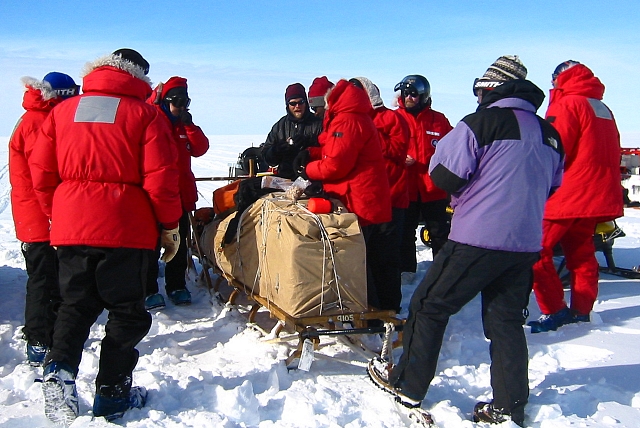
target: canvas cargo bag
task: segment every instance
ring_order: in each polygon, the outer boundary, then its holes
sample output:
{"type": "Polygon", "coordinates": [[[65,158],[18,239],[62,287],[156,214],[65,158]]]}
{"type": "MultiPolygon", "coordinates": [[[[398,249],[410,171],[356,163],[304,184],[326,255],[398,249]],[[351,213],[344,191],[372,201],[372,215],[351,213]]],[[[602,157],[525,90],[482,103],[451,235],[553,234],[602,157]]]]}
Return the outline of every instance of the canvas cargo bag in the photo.
{"type": "Polygon", "coordinates": [[[257,294],[289,315],[295,317],[324,315],[367,311],[365,244],[355,214],[347,212],[338,200],[331,200],[340,212],[316,215],[305,210],[306,200],[302,200],[295,204],[280,194],[270,194],[258,200],[243,213],[239,223],[239,237],[232,243],[222,247],[222,241],[229,218],[223,220],[217,227],[213,241],[213,253],[218,266],[235,284],[242,283],[247,292],[257,294]]]}
{"type": "Polygon", "coordinates": [[[255,229],[245,227],[240,233],[241,241],[247,245],[239,245],[240,240],[234,239],[230,244],[224,244],[224,237],[230,222],[235,217],[231,215],[221,220],[215,220],[204,227],[201,237],[201,248],[207,259],[215,263],[229,283],[235,287],[243,289],[249,294],[259,294],[257,278],[258,279],[257,271],[259,262],[258,257],[258,249],[255,243],[255,229]],[[255,244],[249,246],[250,241],[255,244]]]}

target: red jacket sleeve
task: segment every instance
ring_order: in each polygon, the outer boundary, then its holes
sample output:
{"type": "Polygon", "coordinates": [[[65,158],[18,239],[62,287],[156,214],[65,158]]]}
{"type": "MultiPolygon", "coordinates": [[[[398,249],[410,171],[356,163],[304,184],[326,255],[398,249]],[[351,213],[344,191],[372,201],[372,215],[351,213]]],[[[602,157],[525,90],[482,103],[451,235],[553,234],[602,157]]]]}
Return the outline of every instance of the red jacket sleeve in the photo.
{"type": "Polygon", "coordinates": [[[575,115],[577,111],[576,107],[570,108],[559,101],[550,104],[546,114],[547,119],[558,132],[560,136],[563,147],[565,151],[565,165],[570,165],[575,158],[582,127],[580,122],[580,118],[575,115]]]}
{"type": "Polygon", "coordinates": [[[55,131],[52,125],[52,115],[49,115],[45,120],[42,126],[35,144],[28,159],[28,162],[32,177],[34,190],[44,213],[51,218],[53,197],[56,187],[60,184],[61,180],[59,174],[56,153],[55,131]]]}
{"type": "Polygon", "coordinates": [[[391,110],[386,110],[384,113],[376,115],[374,122],[380,132],[382,153],[384,157],[397,164],[404,165],[408,151],[410,136],[410,132],[408,126],[403,118],[398,114],[391,110]]]}
{"type": "Polygon", "coordinates": [[[342,178],[349,174],[354,167],[360,151],[364,142],[362,135],[362,131],[356,122],[334,121],[331,125],[325,137],[324,144],[322,147],[322,159],[310,162],[307,166],[305,170],[308,177],[313,180],[334,181],[342,178]]]}
{"type": "Polygon", "coordinates": [[[182,214],[178,184],[179,180],[179,170],[176,162],[177,156],[177,149],[173,140],[172,134],[166,120],[157,114],[145,131],[141,169],[144,189],[148,194],[156,217],[165,229],[171,229],[176,227],[182,214]]]}
{"type": "Polygon", "coordinates": [[[191,156],[195,157],[199,157],[203,155],[208,151],[209,147],[209,140],[200,128],[194,124],[190,125],[183,125],[187,136],[190,143],[190,150],[191,156]]]}

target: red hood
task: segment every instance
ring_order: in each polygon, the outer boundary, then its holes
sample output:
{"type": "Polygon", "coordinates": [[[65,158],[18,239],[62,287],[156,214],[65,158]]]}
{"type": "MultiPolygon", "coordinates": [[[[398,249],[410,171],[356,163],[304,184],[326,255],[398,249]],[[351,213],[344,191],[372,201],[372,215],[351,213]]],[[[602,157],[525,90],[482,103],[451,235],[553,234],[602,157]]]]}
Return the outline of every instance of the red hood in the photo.
{"type": "Polygon", "coordinates": [[[124,70],[109,65],[96,68],[84,77],[83,82],[83,93],[98,92],[107,94],[132,96],[144,101],[150,96],[152,89],[148,83],[136,77],[124,70]]]}
{"type": "Polygon", "coordinates": [[[27,111],[32,110],[50,111],[55,105],[59,104],[63,100],[58,98],[54,98],[46,100],[43,99],[41,90],[37,89],[27,86],[27,89],[23,97],[22,107],[27,111]]]}
{"type": "Polygon", "coordinates": [[[593,73],[590,69],[582,64],[578,64],[561,73],[557,78],[555,88],[550,90],[550,103],[565,95],[579,95],[600,100],[603,98],[605,87],[597,77],[593,73]]]}
{"type": "Polygon", "coordinates": [[[355,86],[351,83],[345,80],[340,80],[329,94],[327,101],[328,106],[326,116],[334,117],[336,114],[345,112],[370,114],[370,112],[373,108],[366,91],[355,86]]]}

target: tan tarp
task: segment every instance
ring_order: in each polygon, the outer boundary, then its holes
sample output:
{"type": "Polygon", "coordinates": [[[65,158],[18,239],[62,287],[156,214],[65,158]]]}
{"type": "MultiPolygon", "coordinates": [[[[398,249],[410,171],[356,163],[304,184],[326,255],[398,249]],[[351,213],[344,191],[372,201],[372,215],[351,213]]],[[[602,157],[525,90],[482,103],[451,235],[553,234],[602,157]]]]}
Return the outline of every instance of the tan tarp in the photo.
{"type": "MultiPolygon", "coordinates": [[[[291,316],[296,317],[367,311],[365,244],[355,214],[349,213],[342,207],[342,213],[312,215],[299,205],[307,205],[303,199],[296,205],[276,193],[260,199],[245,211],[240,222],[240,238],[225,246],[221,245],[230,218],[208,225],[202,235],[202,246],[206,254],[235,285],[241,285],[249,293],[256,293],[291,316]]],[[[335,206],[339,206],[339,201],[333,201],[335,206]]]]}

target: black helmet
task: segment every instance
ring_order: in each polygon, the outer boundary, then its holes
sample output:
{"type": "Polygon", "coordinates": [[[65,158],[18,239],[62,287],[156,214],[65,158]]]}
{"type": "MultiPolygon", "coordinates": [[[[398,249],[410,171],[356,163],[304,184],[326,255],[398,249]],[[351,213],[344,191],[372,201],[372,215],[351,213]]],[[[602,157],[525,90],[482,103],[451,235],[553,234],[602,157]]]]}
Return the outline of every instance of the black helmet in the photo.
{"type": "Polygon", "coordinates": [[[570,60],[568,60],[563,62],[557,66],[552,74],[552,81],[556,80],[559,74],[575,65],[580,64],[578,61],[570,60]]]}
{"type": "Polygon", "coordinates": [[[420,105],[424,107],[427,105],[430,98],[430,85],[428,80],[424,76],[418,75],[409,75],[401,79],[403,80],[394,86],[394,91],[401,91],[401,96],[406,96],[407,93],[411,93],[413,91],[417,92],[420,96],[420,105]]]}

